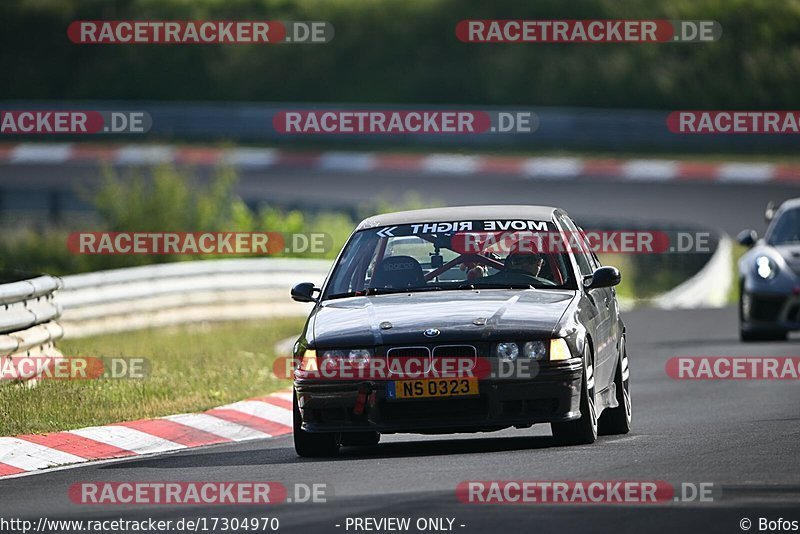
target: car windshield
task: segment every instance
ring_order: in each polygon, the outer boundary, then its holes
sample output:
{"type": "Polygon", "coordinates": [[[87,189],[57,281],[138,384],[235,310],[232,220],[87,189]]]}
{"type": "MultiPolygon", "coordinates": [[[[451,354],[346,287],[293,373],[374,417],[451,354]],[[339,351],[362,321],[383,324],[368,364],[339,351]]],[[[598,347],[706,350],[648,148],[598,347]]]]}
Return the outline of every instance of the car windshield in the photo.
{"type": "Polygon", "coordinates": [[[768,233],[767,242],[772,245],[777,245],[789,243],[795,243],[800,242],[800,209],[788,209],[781,213],[773,223],[768,233]]]}
{"type": "Polygon", "coordinates": [[[568,254],[560,250],[553,250],[548,244],[557,233],[552,223],[545,221],[460,221],[449,223],[424,223],[368,229],[355,234],[342,254],[327,286],[323,299],[410,291],[432,291],[480,289],[574,289],[574,282],[568,254]]]}

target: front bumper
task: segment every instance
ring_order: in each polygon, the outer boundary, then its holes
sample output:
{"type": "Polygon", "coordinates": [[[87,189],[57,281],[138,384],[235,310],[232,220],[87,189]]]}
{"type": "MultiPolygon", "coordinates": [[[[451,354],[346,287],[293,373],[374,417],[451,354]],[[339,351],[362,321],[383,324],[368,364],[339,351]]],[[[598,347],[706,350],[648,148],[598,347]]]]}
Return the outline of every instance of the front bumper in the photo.
{"type": "Polygon", "coordinates": [[[556,364],[543,365],[535,377],[528,379],[487,378],[479,380],[479,395],[470,397],[452,397],[402,400],[388,399],[386,393],[387,381],[371,380],[357,381],[295,380],[295,388],[303,421],[302,429],[312,432],[378,431],[384,433],[400,432],[421,433],[441,433],[491,431],[514,426],[524,427],[535,423],[568,421],[581,417],[579,406],[582,374],[582,363],[579,357],[556,364]],[[356,406],[360,394],[365,401],[363,410],[357,414],[356,406]]]}
{"type": "Polygon", "coordinates": [[[742,319],[741,326],[743,331],[787,331],[800,330],[800,295],[789,293],[767,293],[745,292],[742,301],[742,319]]]}

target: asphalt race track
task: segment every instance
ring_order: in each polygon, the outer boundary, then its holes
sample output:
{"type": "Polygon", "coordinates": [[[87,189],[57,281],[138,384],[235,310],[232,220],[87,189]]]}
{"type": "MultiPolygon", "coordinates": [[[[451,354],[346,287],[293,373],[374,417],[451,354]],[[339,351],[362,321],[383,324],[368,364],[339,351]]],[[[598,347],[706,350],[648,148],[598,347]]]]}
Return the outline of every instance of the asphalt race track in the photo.
{"type": "MultiPolygon", "coordinates": [[[[376,449],[345,449],[338,459],[326,460],[298,459],[290,437],[197,449],[165,456],[99,464],[0,481],[0,505],[3,517],[84,519],[89,518],[278,517],[281,533],[356,532],[344,529],[346,517],[455,517],[454,532],[742,532],[739,521],[747,517],[758,532],[758,518],[800,520],[800,474],[793,467],[800,450],[800,390],[796,381],[675,381],[663,369],[669,357],[715,355],[798,356],[798,341],[744,345],[738,342],[735,309],[721,310],[664,311],[640,309],[626,314],[631,362],[634,415],[634,432],[624,437],[601,437],[595,445],[566,448],[554,445],[547,426],[488,434],[445,436],[386,435],[376,449]],[[331,494],[327,503],[285,503],[265,507],[201,506],[102,507],[73,505],[66,496],[70,484],[83,481],[278,481],[289,487],[295,483],[326,483],[331,494]],[[715,502],[648,505],[475,505],[459,503],[454,493],[457,483],[470,480],[665,480],[677,487],[682,483],[713,483],[715,502]]],[[[326,173],[280,169],[243,172],[237,191],[248,200],[267,200],[284,204],[353,207],[377,198],[400,199],[407,190],[447,204],[515,203],[552,204],[566,208],[577,219],[584,217],[691,224],[734,234],[746,226],[764,231],[763,208],[767,201],[796,197],[800,189],[790,184],[688,183],[631,183],[608,181],[535,181],[492,175],[449,176],[378,173],[326,173]]],[[[30,192],[95,181],[98,169],[86,165],[48,166],[0,166],[0,188],[21,185],[30,192]]]]}
{"type": "MultiPolygon", "coordinates": [[[[237,192],[247,201],[326,209],[346,208],[353,209],[380,199],[401,202],[408,192],[416,192],[422,199],[444,205],[470,205],[490,203],[556,205],[565,209],[576,219],[627,221],[658,223],[664,222],[724,231],[735,236],[742,228],[753,227],[762,234],[765,228],[763,213],[768,200],[778,201],[800,195],[800,187],[790,182],[749,183],[731,182],[719,183],[698,181],[636,182],[587,178],[576,180],[535,180],[488,173],[457,175],[444,173],[390,172],[348,173],[284,168],[240,171],[237,192]]],[[[95,164],[71,163],[63,164],[0,165],[0,190],[3,206],[19,205],[28,208],[28,203],[34,203],[37,209],[46,210],[47,191],[68,192],[78,187],[90,188],[100,180],[101,172],[95,164]]],[[[198,176],[209,176],[208,168],[199,167],[193,170],[198,176]]],[[[122,176],[131,170],[121,168],[122,176]]]]}
{"type": "Polygon", "coordinates": [[[735,309],[668,311],[638,310],[627,313],[635,429],[623,437],[602,437],[593,446],[555,447],[547,426],[489,434],[445,436],[387,435],[376,449],[345,449],[339,458],[327,460],[298,459],[293,450],[291,437],[192,450],[166,456],[94,465],[0,481],[0,501],[4,517],[97,518],[265,517],[279,517],[281,533],[345,532],[346,517],[455,517],[454,532],[741,532],[740,520],[747,517],[758,532],[758,518],[800,520],[800,474],[791,467],[800,452],[800,390],[795,381],[676,381],[665,375],[665,362],[672,356],[723,355],[796,356],[797,342],[742,345],[737,340],[735,309]],[[208,481],[278,481],[290,488],[293,483],[327,483],[331,494],[327,503],[286,503],[267,506],[154,506],[140,508],[73,505],[66,496],[69,485],[83,481],[208,481]],[[677,487],[682,483],[714,483],[714,502],[634,505],[570,504],[475,505],[458,502],[454,491],[457,483],[468,480],[665,480],[677,487]]]}

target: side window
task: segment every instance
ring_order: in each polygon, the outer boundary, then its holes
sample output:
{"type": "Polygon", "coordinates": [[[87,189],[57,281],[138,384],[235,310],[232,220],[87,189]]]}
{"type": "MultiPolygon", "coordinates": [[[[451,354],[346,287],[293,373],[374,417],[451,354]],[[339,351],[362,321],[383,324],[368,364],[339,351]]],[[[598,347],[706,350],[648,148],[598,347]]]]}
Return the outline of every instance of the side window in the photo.
{"type": "MultiPolygon", "coordinates": [[[[595,252],[591,247],[587,239],[584,238],[583,241],[586,247],[586,250],[589,251],[588,257],[593,271],[597,269],[602,266],[595,252]]],[[[581,233],[581,235],[585,235],[585,232],[582,227],[578,227],[578,229],[581,233]]]]}
{"type": "MultiPolygon", "coordinates": [[[[581,275],[590,275],[594,270],[590,255],[591,253],[586,246],[582,247],[579,247],[585,250],[574,250],[574,254],[581,275]]],[[[574,239],[579,239],[584,242],[583,238],[581,237],[578,229],[569,217],[562,214],[558,216],[561,225],[567,233],[569,238],[574,241],[574,239]]]]}
{"type": "Polygon", "coordinates": [[[592,249],[591,256],[592,260],[593,258],[594,269],[596,269],[602,267],[602,263],[599,260],[599,259],[593,250],[592,249]]]}

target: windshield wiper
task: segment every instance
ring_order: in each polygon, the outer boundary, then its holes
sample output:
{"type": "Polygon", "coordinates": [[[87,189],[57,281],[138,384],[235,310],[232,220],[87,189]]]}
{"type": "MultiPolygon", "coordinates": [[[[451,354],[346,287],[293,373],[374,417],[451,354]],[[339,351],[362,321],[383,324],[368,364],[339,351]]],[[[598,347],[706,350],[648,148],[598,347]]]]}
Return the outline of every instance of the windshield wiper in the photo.
{"type": "Polygon", "coordinates": [[[326,300],[334,299],[347,298],[356,296],[360,296],[360,292],[344,292],[346,293],[341,293],[330,295],[326,297],[326,300]]]}
{"type": "Polygon", "coordinates": [[[424,287],[394,288],[369,288],[361,292],[365,295],[371,295],[390,294],[397,293],[406,293],[430,291],[439,291],[443,289],[438,286],[426,286],[424,287]]]}
{"type": "Polygon", "coordinates": [[[490,283],[486,284],[474,283],[464,284],[458,287],[458,289],[472,289],[470,290],[479,289],[536,289],[536,287],[532,285],[528,284],[512,284],[490,283]]]}
{"type": "Polygon", "coordinates": [[[440,291],[444,289],[438,286],[428,286],[426,287],[398,288],[368,288],[364,290],[336,294],[328,296],[326,299],[334,299],[364,296],[388,294],[407,293],[429,291],[440,291]]]}

